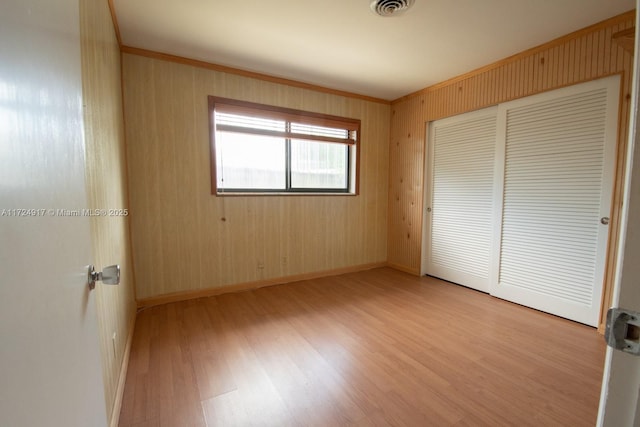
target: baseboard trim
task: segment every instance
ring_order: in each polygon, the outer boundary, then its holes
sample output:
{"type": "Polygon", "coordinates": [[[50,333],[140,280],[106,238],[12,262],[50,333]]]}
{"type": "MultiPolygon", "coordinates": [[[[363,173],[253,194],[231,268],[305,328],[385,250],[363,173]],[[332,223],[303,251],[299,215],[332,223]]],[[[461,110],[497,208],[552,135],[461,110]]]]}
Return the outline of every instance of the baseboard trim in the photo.
{"type": "Polygon", "coordinates": [[[129,363],[131,350],[135,327],[136,319],[136,315],[134,313],[128,335],[119,376],[115,399],[112,409],[110,427],[118,427],[121,409],[124,395],[124,391],[129,363]]]}
{"type": "Polygon", "coordinates": [[[377,262],[322,271],[262,280],[199,290],[179,292],[141,299],[136,302],[139,309],[176,302],[199,298],[214,296],[229,293],[251,290],[269,286],[277,285],[305,280],[327,277],[385,267],[389,264],[385,262],[377,262]]]}
{"type": "Polygon", "coordinates": [[[403,266],[398,264],[390,263],[389,262],[385,265],[390,268],[391,268],[410,274],[417,276],[420,276],[420,272],[419,268],[411,268],[403,266]]]}

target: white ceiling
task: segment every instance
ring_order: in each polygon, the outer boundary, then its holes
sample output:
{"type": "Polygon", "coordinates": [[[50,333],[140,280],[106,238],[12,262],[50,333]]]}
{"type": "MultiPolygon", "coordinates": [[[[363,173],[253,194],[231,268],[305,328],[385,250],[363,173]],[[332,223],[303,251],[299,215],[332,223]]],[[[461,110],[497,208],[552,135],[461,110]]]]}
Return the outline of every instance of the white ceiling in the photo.
{"type": "Polygon", "coordinates": [[[635,0],[417,0],[412,8],[403,15],[389,18],[378,17],[370,9],[368,0],[113,0],[124,45],[167,53],[365,95],[391,100],[480,67],[634,8],[635,0]]]}

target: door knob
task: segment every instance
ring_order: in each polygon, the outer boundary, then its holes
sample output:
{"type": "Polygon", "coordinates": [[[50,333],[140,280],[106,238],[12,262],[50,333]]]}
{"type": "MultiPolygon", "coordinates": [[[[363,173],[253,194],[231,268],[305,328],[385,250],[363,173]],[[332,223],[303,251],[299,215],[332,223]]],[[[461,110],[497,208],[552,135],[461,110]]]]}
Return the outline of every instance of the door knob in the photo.
{"type": "Polygon", "coordinates": [[[608,225],[610,220],[609,217],[602,217],[600,221],[602,225],[608,225]]]}
{"type": "Polygon", "coordinates": [[[88,270],[87,282],[90,290],[93,290],[95,287],[95,281],[101,281],[107,285],[118,285],[120,282],[120,265],[112,265],[104,268],[102,272],[96,272],[94,265],[89,265],[88,270]]]}

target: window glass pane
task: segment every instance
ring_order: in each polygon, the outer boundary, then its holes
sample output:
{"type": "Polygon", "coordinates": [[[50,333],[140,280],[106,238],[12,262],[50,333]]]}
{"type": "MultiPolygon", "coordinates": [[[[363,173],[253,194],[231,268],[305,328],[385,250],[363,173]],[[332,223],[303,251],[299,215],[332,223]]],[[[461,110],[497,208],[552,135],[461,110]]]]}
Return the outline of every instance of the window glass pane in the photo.
{"type": "Polygon", "coordinates": [[[348,146],[344,144],[312,142],[296,140],[291,140],[291,184],[293,188],[311,188],[344,189],[348,187],[347,182],[348,146]]]}
{"type": "Polygon", "coordinates": [[[216,142],[217,184],[218,190],[231,189],[269,189],[280,190],[286,188],[286,168],[285,163],[286,159],[285,140],[281,138],[276,138],[225,132],[216,132],[216,142]]]}
{"type": "Polygon", "coordinates": [[[296,133],[310,135],[331,137],[334,138],[341,138],[345,139],[349,138],[349,131],[345,129],[323,127],[305,124],[295,123],[291,123],[291,132],[296,133]]]}
{"type": "Polygon", "coordinates": [[[356,194],[356,188],[349,188],[356,179],[355,153],[358,143],[359,121],[345,118],[215,97],[209,97],[210,124],[215,133],[211,145],[215,158],[214,190],[219,194],[248,192],[265,193],[330,193],[341,192],[356,194]]]}
{"type": "Polygon", "coordinates": [[[247,128],[274,131],[285,131],[286,123],[284,120],[276,120],[254,117],[223,113],[216,113],[216,125],[227,125],[247,128]]]}

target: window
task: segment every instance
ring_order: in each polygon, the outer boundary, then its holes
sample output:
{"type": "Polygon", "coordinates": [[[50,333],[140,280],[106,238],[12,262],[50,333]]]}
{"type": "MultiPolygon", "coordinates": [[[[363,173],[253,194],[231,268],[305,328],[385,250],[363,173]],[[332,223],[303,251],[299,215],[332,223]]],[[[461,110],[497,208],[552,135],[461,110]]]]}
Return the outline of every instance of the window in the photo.
{"type": "Polygon", "coordinates": [[[252,193],[269,194],[299,194],[303,193],[326,194],[357,194],[358,147],[360,124],[358,120],[270,106],[209,96],[209,105],[211,137],[212,195],[252,193]]]}

